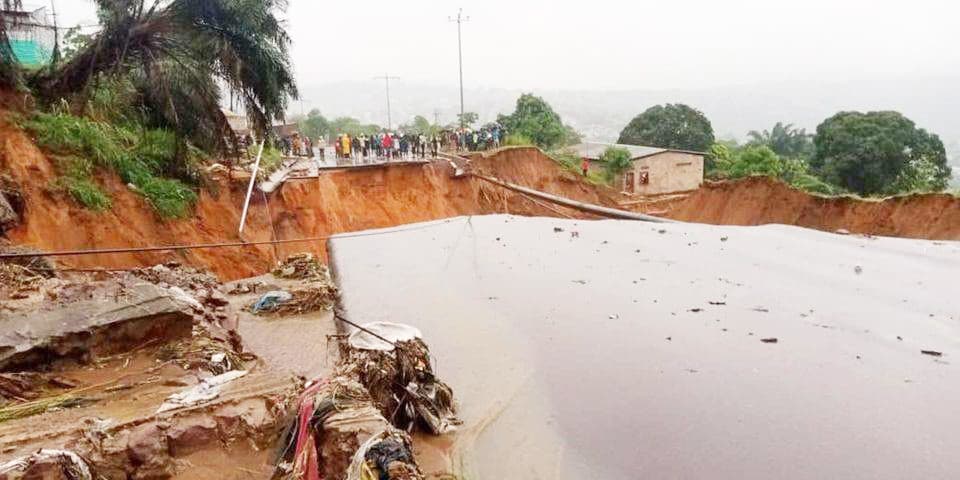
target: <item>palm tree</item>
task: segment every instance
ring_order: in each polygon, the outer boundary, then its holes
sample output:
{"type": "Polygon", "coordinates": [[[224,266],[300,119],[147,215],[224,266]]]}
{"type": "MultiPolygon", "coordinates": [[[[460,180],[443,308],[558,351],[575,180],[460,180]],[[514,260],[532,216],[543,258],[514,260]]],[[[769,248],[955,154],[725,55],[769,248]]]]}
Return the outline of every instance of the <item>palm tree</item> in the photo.
{"type": "Polygon", "coordinates": [[[811,153],[812,143],[812,136],[806,133],[805,129],[796,129],[793,124],[784,124],[778,121],[771,130],[763,130],[762,132],[754,131],[749,131],[750,143],[769,146],[775,153],[781,156],[793,158],[803,158],[811,153]]]}
{"type": "Polygon", "coordinates": [[[282,119],[289,100],[298,96],[288,53],[289,37],[275,13],[286,6],[286,0],[96,0],[103,28],[86,46],[64,63],[43,70],[28,81],[36,93],[48,102],[77,95],[96,82],[104,79],[126,77],[134,84],[151,119],[187,136],[201,140],[221,139],[230,132],[219,106],[222,84],[240,97],[254,129],[265,133],[273,119],[282,119]]]}

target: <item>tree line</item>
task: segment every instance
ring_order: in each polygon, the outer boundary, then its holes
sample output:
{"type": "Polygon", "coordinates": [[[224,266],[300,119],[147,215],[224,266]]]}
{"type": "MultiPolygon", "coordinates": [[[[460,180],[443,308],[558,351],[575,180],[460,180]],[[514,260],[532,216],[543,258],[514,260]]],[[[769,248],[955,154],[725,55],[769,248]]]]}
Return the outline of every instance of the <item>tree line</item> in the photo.
{"type": "Polygon", "coordinates": [[[946,151],[939,137],[921,128],[900,113],[892,111],[863,112],[840,112],[824,120],[813,133],[779,121],[770,130],[750,131],[744,145],[734,141],[716,141],[711,123],[702,112],[683,104],[668,104],[653,107],[636,116],[620,133],[619,143],[645,145],[702,152],[706,153],[708,175],[720,178],[737,178],[752,175],[765,175],[779,178],[805,190],[828,194],[853,193],[866,196],[885,195],[917,191],[941,191],[946,189],[952,173],[947,161],[946,151]]]}

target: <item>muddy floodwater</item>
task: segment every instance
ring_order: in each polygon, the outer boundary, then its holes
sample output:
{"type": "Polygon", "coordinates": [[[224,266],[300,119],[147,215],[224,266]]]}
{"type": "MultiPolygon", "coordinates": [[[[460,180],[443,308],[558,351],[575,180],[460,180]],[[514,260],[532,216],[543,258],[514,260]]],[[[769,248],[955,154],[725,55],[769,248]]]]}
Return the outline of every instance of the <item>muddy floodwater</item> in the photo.
{"type": "Polygon", "coordinates": [[[960,243],[837,235],[787,226],[735,227],[619,221],[573,221],[500,215],[455,219],[330,240],[332,259],[348,317],[357,322],[388,321],[408,323],[421,329],[436,359],[438,374],[454,388],[465,424],[453,438],[421,441],[418,448],[430,459],[426,472],[450,468],[472,478],[955,478],[960,470],[960,289],[960,243]]]}

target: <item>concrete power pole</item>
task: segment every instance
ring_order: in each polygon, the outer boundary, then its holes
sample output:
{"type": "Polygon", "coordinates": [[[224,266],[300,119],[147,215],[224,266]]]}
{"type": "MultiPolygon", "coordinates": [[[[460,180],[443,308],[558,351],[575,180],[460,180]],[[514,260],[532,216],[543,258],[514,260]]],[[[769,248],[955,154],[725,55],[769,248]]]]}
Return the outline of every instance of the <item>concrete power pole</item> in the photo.
{"type": "Polygon", "coordinates": [[[392,130],[391,104],[390,103],[390,80],[399,80],[399,77],[393,77],[388,74],[383,75],[385,76],[374,77],[375,80],[384,80],[386,87],[386,101],[388,122],[387,123],[387,130],[392,130]]]}
{"type": "Polygon", "coordinates": [[[463,17],[463,8],[460,8],[456,17],[457,18],[450,17],[449,21],[457,23],[458,39],[459,65],[460,97],[460,126],[462,130],[465,126],[464,121],[465,110],[464,105],[463,71],[462,38],[462,23],[469,21],[469,17],[463,17]]]}

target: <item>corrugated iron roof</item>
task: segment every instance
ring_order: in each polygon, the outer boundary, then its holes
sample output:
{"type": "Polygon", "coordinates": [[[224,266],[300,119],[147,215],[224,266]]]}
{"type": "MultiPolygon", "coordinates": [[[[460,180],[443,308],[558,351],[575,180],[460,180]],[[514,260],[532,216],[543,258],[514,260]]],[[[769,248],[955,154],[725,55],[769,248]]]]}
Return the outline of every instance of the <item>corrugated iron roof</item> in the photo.
{"type": "Polygon", "coordinates": [[[609,147],[623,148],[630,152],[632,159],[642,158],[667,151],[666,149],[655,147],[631,145],[594,142],[586,142],[568,147],[580,157],[598,161],[602,155],[609,147]]]}
{"type": "Polygon", "coordinates": [[[584,142],[568,147],[568,150],[583,158],[591,160],[599,160],[605,151],[610,147],[621,148],[625,149],[629,151],[633,160],[647,157],[665,152],[679,152],[702,156],[706,154],[700,152],[647,146],[593,142],[584,142]]]}

